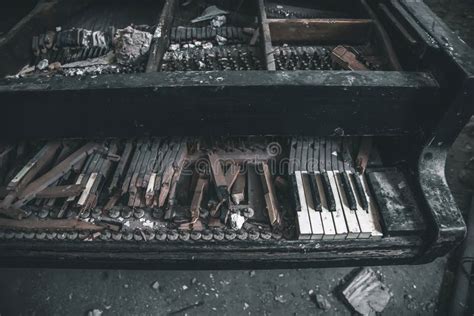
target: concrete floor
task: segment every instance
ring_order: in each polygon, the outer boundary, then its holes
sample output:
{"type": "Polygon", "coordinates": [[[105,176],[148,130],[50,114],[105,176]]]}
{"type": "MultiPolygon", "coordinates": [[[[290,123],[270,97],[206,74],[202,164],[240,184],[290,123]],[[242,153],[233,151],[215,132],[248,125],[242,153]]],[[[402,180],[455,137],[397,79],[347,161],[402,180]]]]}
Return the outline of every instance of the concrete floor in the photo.
{"type": "MultiPolygon", "coordinates": [[[[337,288],[354,269],[348,268],[326,269],[235,271],[162,271],[94,270],[26,269],[0,269],[0,315],[85,315],[89,311],[95,309],[103,311],[105,315],[164,315],[168,314],[183,315],[238,315],[242,314],[279,315],[324,313],[330,315],[343,315],[352,314],[337,296],[337,288]],[[323,294],[332,305],[328,312],[321,312],[309,294],[311,290],[316,294],[323,294]],[[151,286],[157,281],[160,285],[158,290],[151,286]]],[[[447,258],[440,258],[432,263],[419,266],[374,267],[391,290],[393,296],[383,315],[431,315],[436,314],[439,298],[442,304],[451,277],[450,273],[445,274],[447,258]]],[[[474,0],[431,0],[427,2],[455,30],[459,32],[472,47],[474,43],[474,0]]],[[[456,143],[448,159],[447,169],[449,182],[460,207],[465,210],[469,207],[470,193],[459,182],[457,176],[467,160],[474,155],[473,126],[467,128],[456,143]]]]}

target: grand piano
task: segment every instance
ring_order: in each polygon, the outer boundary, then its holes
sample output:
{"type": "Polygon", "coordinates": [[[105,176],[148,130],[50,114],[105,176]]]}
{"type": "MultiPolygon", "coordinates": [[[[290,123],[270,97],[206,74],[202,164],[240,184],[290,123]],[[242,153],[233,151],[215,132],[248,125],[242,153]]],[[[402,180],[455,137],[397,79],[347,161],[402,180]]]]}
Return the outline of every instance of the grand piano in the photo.
{"type": "Polygon", "coordinates": [[[105,1],[41,0],[34,4],[25,0],[23,9],[2,9],[0,16],[18,20],[0,31],[0,265],[173,267],[197,268],[304,267],[427,263],[455,248],[465,238],[466,226],[446,181],[444,168],[449,148],[474,111],[474,53],[421,1],[398,0],[290,1],[277,0],[105,1]]]}

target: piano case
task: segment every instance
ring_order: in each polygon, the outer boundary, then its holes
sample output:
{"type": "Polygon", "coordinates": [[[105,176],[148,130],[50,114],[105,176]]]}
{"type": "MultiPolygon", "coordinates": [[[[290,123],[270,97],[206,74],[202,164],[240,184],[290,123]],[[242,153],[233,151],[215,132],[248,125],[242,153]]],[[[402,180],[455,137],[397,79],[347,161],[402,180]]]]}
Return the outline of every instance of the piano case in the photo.
{"type": "MultiPolygon", "coordinates": [[[[7,266],[37,265],[78,267],[99,265],[139,268],[273,268],[405,264],[422,264],[441,257],[461,243],[467,229],[446,181],[444,168],[448,150],[472,114],[474,102],[474,56],[472,50],[421,1],[395,0],[318,1],[250,1],[202,0],[185,4],[177,0],[149,1],[97,1],[43,0],[0,37],[0,141],[0,264],[7,266]],[[323,215],[318,207],[330,206],[328,196],[311,194],[313,174],[323,184],[326,172],[335,177],[336,204],[352,209],[343,215],[349,232],[338,234],[322,228],[320,235],[312,219],[323,215]],[[367,210],[371,208],[373,230],[363,235],[361,219],[349,204],[367,210]],[[147,48],[146,53],[134,51],[120,60],[123,35],[147,48]],[[363,194],[356,190],[355,176],[361,178],[369,206],[363,207],[363,194]],[[286,161],[276,172],[270,162],[286,161]],[[359,229],[351,235],[350,215],[359,229]],[[122,182],[138,180],[132,190],[122,182]],[[350,159],[341,159],[347,143],[350,159]],[[234,174],[231,166],[247,167],[234,174]],[[342,196],[348,183],[353,193],[342,196]],[[244,184],[241,198],[236,183],[244,184]],[[226,160],[215,167],[215,157],[226,160]],[[306,220],[310,231],[304,234],[306,220]]],[[[329,213],[330,222],[335,224],[336,213],[329,213]]],[[[10,16],[6,9],[0,15],[10,16]]]]}

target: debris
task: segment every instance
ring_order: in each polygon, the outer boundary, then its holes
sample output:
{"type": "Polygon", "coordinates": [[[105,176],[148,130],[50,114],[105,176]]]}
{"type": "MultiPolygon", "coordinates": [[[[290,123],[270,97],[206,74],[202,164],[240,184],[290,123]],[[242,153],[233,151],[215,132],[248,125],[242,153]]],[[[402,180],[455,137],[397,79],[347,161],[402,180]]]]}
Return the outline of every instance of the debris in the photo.
{"type": "Polygon", "coordinates": [[[247,310],[249,308],[249,304],[245,302],[244,301],[244,305],[243,310],[247,310]]]}
{"type": "Polygon", "coordinates": [[[280,303],[286,303],[287,301],[287,300],[283,295],[279,295],[274,297],[275,301],[279,302],[280,303]]]}
{"type": "Polygon", "coordinates": [[[37,69],[41,71],[41,70],[45,70],[48,67],[49,63],[48,59],[44,59],[40,61],[39,61],[37,65],[36,66],[37,69]]]}
{"type": "Polygon", "coordinates": [[[169,48],[169,50],[174,51],[176,51],[180,49],[180,44],[171,44],[169,48]]]}
{"type": "Polygon", "coordinates": [[[230,225],[232,229],[237,229],[237,230],[241,229],[246,220],[246,218],[239,213],[232,213],[230,217],[230,225]]]}
{"type": "Polygon", "coordinates": [[[220,46],[222,46],[226,44],[227,40],[228,39],[224,37],[219,35],[216,35],[216,40],[220,46]]]}
{"type": "Polygon", "coordinates": [[[182,287],[183,290],[188,290],[188,286],[184,285],[182,287]]]}
{"type": "Polygon", "coordinates": [[[12,76],[15,77],[22,77],[30,73],[34,72],[36,68],[33,66],[25,65],[18,73],[16,76],[12,76]]]}
{"type": "Polygon", "coordinates": [[[256,273],[253,269],[252,271],[249,272],[249,276],[252,277],[254,277],[256,273]]]}
{"type": "MultiPolygon", "coordinates": [[[[109,52],[109,53],[103,56],[95,58],[78,61],[69,63],[62,65],[59,66],[64,69],[73,68],[82,68],[95,66],[108,65],[112,64],[115,58],[115,54],[113,52],[109,52]]],[[[55,63],[51,64],[52,65],[55,63]]]]}
{"type": "Polygon", "coordinates": [[[202,44],[202,48],[205,49],[211,49],[213,48],[213,44],[210,42],[206,42],[202,44]]]}
{"type": "Polygon", "coordinates": [[[51,71],[57,71],[61,69],[62,67],[61,63],[59,62],[54,62],[48,65],[48,70],[51,71]]]}
{"type": "Polygon", "coordinates": [[[226,24],[227,20],[227,19],[225,15],[219,15],[221,16],[217,16],[212,19],[210,24],[212,25],[210,26],[217,28],[221,27],[226,24]]]}
{"type": "Polygon", "coordinates": [[[371,268],[363,268],[346,288],[342,292],[343,295],[352,308],[359,313],[365,315],[373,314],[376,312],[382,312],[390,300],[391,298],[391,294],[388,289],[377,277],[376,273],[371,268]]]}
{"type": "Polygon", "coordinates": [[[220,9],[216,6],[214,5],[206,8],[200,16],[196,18],[191,21],[192,23],[196,23],[208,20],[211,20],[218,16],[220,16],[228,14],[229,12],[220,9]]]}
{"type": "Polygon", "coordinates": [[[152,288],[155,290],[159,290],[160,286],[159,282],[157,281],[156,281],[152,284],[152,288]]]}
{"type": "Polygon", "coordinates": [[[87,312],[89,313],[86,315],[91,316],[101,316],[103,313],[103,311],[98,309],[94,309],[87,312]]]}
{"type": "Polygon", "coordinates": [[[190,309],[204,305],[204,302],[202,301],[198,301],[194,303],[184,307],[178,310],[170,312],[168,315],[179,315],[183,314],[187,315],[184,312],[190,309]]]}
{"type": "Polygon", "coordinates": [[[329,302],[323,295],[319,294],[315,295],[315,300],[318,308],[323,310],[326,311],[330,309],[331,308],[331,304],[329,302]]]}
{"type": "Polygon", "coordinates": [[[152,34],[147,32],[140,31],[129,26],[124,29],[117,30],[116,37],[115,35],[114,42],[115,52],[117,63],[123,65],[136,65],[144,60],[150,48],[151,43],[152,39],[152,34]]]}

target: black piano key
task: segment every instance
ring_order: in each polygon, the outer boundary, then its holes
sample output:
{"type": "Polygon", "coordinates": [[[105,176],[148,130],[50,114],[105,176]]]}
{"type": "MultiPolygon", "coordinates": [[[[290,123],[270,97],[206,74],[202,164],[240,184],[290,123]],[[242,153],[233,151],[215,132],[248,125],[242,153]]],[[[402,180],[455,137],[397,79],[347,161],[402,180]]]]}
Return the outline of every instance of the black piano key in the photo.
{"type": "Polygon", "coordinates": [[[293,190],[292,191],[294,198],[295,203],[295,207],[296,211],[301,211],[301,206],[298,193],[298,187],[295,174],[291,176],[292,186],[293,190]]]}
{"type": "Polygon", "coordinates": [[[308,174],[310,181],[309,181],[311,189],[314,206],[317,211],[322,211],[322,207],[320,199],[319,192],[316,180],[316,175],[314,174],[308,174]]]}
{"type": "Polygon", "coordinates": [[[334,194],[330,185],[329,175],[325,172],[323,172],[321,177],[326,198],[329,210],[334,212],[335,210],[336,212],[336,203],[335,199],[334,194]]]}
{"type": "Polygon", "coordinates": [[[349,208],[352,210],[357,210],[357,204],[354,193],[351,187],[349,178],[346,172],[342,172],[340,173],[342,186],[346,196],[347,202],[348,200],[349,208]]]}
{"type": "Polygon", "coordinates": [[[355,174],[352,174],[352,178],[353,177],[355,181],[354,181],[356,188],[357,193],[363,209],[367,211],[368,209],[368,204],[367,197],[364,190],[363,185],[361,181],[360,177],[355,174]]]}

